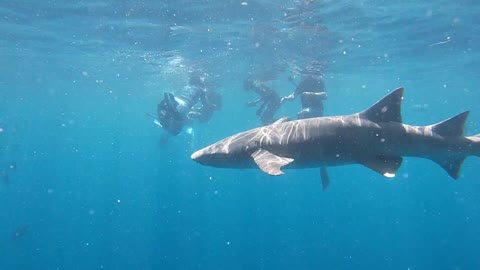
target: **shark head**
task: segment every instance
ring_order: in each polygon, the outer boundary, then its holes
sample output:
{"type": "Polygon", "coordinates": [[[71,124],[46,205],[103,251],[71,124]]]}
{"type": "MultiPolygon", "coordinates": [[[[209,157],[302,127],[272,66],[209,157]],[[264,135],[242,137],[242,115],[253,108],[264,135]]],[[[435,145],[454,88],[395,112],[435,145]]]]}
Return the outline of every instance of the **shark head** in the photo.
{"type": "Polygon", "coordinates": [[[255,134],[258,132],[254,129],[226,138],[195,152],[191,155],[191,159],[203,165],[215,167],[228,168],[243,168],[253,166],[253,162],[251,155],[257,148],[256,138],[255,134]]]}

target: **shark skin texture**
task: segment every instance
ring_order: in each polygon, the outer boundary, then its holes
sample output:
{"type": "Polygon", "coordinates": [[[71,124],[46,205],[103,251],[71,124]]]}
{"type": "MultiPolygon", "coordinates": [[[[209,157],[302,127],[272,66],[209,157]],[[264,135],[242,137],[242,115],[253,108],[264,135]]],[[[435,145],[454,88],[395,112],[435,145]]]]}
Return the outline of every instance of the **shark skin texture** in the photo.
{"type": "Polygon", "coordinates": [[[280,119],[273,124],[245,131],[223,139],[192,154],[191,158],[202,165],[223,168],[258,168],[270,175],[282,175],[284,169],[319,168],[324,190],[330,183],[327,167],[354,164],[361,164],[388,178],[394,177],[401,164],[404,157],[416,157],[429,159],[437,163],[455,180],[459,177],[462,164],[467,156],[480,156],[480,134],[467,137],[463,135],[464,125],[469,112],[464,112],[438,123],[425,126],[415,126],[403,124],[401,114],[401,105],[403,97],[403,88],[398,88],[364,111],[350,115],[321,117],[290,121],[286,118],[280,119]]]}

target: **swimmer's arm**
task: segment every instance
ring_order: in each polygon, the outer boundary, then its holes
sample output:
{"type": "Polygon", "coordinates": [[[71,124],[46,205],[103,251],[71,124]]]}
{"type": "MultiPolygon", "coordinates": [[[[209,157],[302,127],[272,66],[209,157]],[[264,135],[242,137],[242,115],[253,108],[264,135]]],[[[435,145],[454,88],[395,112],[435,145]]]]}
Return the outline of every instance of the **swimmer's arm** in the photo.
{"type": "Polygon", "coordinates": [[[154,124],[160,127],[163,127],[161,123],[160,123],[158,119],[158,115],[151,113],[146,113],[146,116],[150,117],[154,119],[154,124]]]}
{"type": "Polygon", "coordinates": [[[247,106],[250,107],[256,106],[258,103],[262,101],[262,98],[259,98],[259,99],[252,101],[246,103],[247,106]]]}
{"type": "Polygon", "coordinates": [[[289,95],[282,98],[280,102],[282,104],[286,102],[286,101],[290,101],[294,100],[297,96],[296,92],[294,92],[289,95]]]}
{"type": "Polygon", "coordinates": [[[146,116],[150,117],[154,119],[158,119],[158,115],[151,113],[146,113],[146,116]]]}

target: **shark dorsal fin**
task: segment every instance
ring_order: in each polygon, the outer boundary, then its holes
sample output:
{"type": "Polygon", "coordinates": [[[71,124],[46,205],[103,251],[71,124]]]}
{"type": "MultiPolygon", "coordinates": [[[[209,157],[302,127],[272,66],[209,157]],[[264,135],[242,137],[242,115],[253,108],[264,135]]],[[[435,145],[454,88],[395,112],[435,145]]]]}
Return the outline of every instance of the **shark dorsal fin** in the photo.
{"type": "Polygon", "coordinates": [[[401,105],[403,94],[403,88],[398,88],[377,102],[372,106],[359,114],[361,118],[367,119],[371,121],[376,123],[389,122],[402,122],[401,111],[401,105]]]}
{"type": "Polygon", "coordinates": [[[282,124],[280,123],[288,122],[289,120],[289,118],[287,117],[283,117],[277,120],[273,123],[271,124],[273,125],[282,124]]]}
{"type": "Polygon", "coordinates": [[[285,174],[281,170],[282,167],[294,161],[294,159],[283,157],[278,156],[266,150],[260,148],[253,152],[251,156],[252,156],[255,162],[262,171],[270,175],[276,175],[274,176],[285,174]]]}
{"type": "Polygon", "coordinates": [[[432,127],[432,131],[437,134],[444,137],[458,137],[463,136],[464,130],[464,125],[469,113],[468,111],[462,113],[438,123],[431,126],[432,127]]]}

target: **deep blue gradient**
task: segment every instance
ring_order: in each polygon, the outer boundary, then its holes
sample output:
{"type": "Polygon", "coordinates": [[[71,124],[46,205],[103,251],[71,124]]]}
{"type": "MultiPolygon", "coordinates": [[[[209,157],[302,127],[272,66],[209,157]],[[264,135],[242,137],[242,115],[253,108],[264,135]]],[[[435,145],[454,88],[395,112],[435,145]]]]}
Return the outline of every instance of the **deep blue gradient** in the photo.
{"type": "MultiPolygon", "coordinates": [[[[480,241],[480,157],[466,159],[459,181],[452,180],[439,166],[428,160],[406,158],[395,179],[387,179],[359,165],[328,168],[332,184],[326,192],[322,191],[318,170],[291,170],[281,177],[267,176],[259,170],[230,170],[202,167],[189,159],[192,152],[227,136],[260,125],[254,109],[245,107],[245,102],[255,97],[241,89],[243,80],[253,74],[262,77],[283,96],[294,90],[287,78],[314,58],[321,63],[329,98],[325,105],[327,115],[348,114],[363,110],[395,88],[404,86],[403,119],[408,124],[425,125],[438,122],[466,110],[472,110],[465,129],[468,135],[480,133],[480,27],[480,6],[478,1],[387,1],[232,1],[228,0],[100,1],[19,1],[0,1],[0,260],[0,269],[422,269],[480,269],[479,245],[480,241]],[[208,124],[193,124],[193,135],[183,133],[164,146],[159,144],[161,132],[144,113],[154,111],[165,91],[174,91],[186,85],[188,72],[197,69],[206,70],[223,96],[224,107],[208,124]]],[[[294,117],[301,105],[297,101],[285,105],[276,115],[294,117]]]]}

